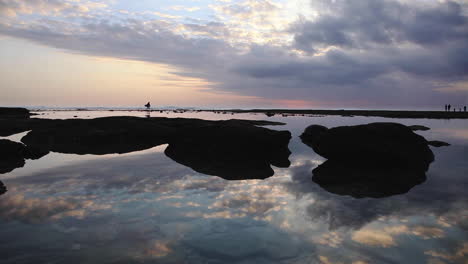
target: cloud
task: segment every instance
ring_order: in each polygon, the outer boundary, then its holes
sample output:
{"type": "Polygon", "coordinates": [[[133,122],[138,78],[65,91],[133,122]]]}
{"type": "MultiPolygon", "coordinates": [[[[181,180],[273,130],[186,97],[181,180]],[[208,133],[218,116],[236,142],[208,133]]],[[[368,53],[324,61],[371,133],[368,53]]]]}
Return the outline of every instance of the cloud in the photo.
{"type": "Polygon", "coordinates": [[[451,250],[453,252],[442,252],[434,250],[426,251],[425,254],[433,257],[441,259],[450,261],[456,263],[466,263],[466,258],[468,255],[468,243],[464,243],[451,250]]]}
{"type": "Polygon", "coordinates": [[[15,17],[19,15],[28,14],[53,15],[62,15],[65,13],[74,14],[87,13],[95,9],[106,8],[108,4],[88,1],[74,0],[67,0],[63,1],[59,0],[26,0],[28,1],[20,0],[0,0],[0,14],[5,15],[9,17],[15,17]]]}
{"type": "Polygon", "coordinates": [[[468,19],[463,13],[462,5],[453,1],[435,2],[423,5],[412,3],[387,0],[381,1],[364,0],[356,1],[329,1],[322,1],[328,9],[316,19],[312,21],[306,19],[300,20],[291,27],[291,31],[295,34],[294,38],[296,47],[305,51],[316,52],[321,48],[332,46],[337,47],[367,49],[376,45],[389,44],[398,44],[411,43],[429,47],[438,44],[456,41],[467,42],[468,19]]]}
{"type": "Polygon", "coordinates": [[[179,5],[174,5],[176,6],[172,6],[168,8],[174,10],[179,11],[183,11],[192,12],[202,9],[199,7],[190,7],[179,5]]]}
{"type": "MultiPolygon", "coordinates": [[[[91,200],[77,198],[63,197],[33,198],[26,197],[24,194],[17,194],[15,195],[5,195],[0,201],[0,218],[11,221],[13,220],[22,221],[28,223],[35,223],[53,219],[55,220],[67,217],[72,217],[80,219],[91,213],[96,213],[96,211],[110,209],[111,205],[104,205],[98,204],[91,200]]],[[[16,191],[14,188],[12,192],[16,191]]]]}
{"type": "MultiPolygon", "coordinates": [[[[149,18],[147,13],[136,16],[120,12],[118,16],[87,16],[78,21],[55,18],[44,13],[39,19],[28,19],[18,16],[0,24],[0,34],[26,39],[42,44],[79,53],[168,64],[178,67],[176,74],[208,80],[212,85],[208,87],[213,92],[226,92],[272,99],[308,100],[321,101],[328,104],[382,106],[423,106],[438,105],[447,101],[462,105],[466,100],[466,91],[458,89],[448,93],[443,89],[468,80],[468,29],[467,4],[463,2],[445,1],[435,1],[429,2],[387,0],[383,1],[317,0],[309,3],[310,11],[297,15],[285,4],[270,0],[253,1],[248,0],[236,3],[219,2],[211,7],[215,15],[213,20],[189,19],[185,20],[156,11],[160,19],[149,18]]],[[[24,8],[19,1],[0,1],[0,12],[20,14],[24,8]]],[[[68,9],[57,1],[41,0],[27,6],[45,5],[44,10],[62,10],[68,9]]],[[[107,7],[105,11],[112,15],[112,7],[107,7]]],[[[85,2],[91,8],[91,2],[85,2]]]]}
{"type": "Polygon", "coordinates": [[[437,238],[441,238],[445,236],[444,231],[441,229],[436,227],[422,226],[415,226],[411,227],[403,225],[395,226],[386,227],[382,229],[377,229],[365,227],[357,231],[352,234],[352,240],[356,242],[370,246],[379,247],[384,247],[384,248],[396,246],[398,244],[395,238],[395,236],[402,234],[409,234],[417,236],[426,239],[437,238]]]}

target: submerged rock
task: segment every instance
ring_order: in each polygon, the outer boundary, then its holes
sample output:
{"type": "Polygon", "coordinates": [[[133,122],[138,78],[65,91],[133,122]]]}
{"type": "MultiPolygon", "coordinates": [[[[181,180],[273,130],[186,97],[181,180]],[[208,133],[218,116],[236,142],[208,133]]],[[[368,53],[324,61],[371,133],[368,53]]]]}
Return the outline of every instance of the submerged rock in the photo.
{"type": "Polygon", "coordinates": [[[424,182],[426,179],[425,171],[417,168],[397,167],[384,168],[366,163],[360,163],[354,164],[328,160],[316,168],[312,172],[313,175],[312,180],[323,188],[329,192],[341,195],[348,195],[357,198],[363,198],[367,197],[374,198],[381,198],[406,193],[415,186],[424,182]]]}
{"type": "Polygon", "coordinates": [[[335,127],[330,129],[325,129],[325,127],[315,125],[307,128],[301,136],[302,141],[313,148],[316,153],[328,159],[338,161],[361,161],[377,163],[383,166],[394,166],[417,167],[426,170],[431,162],[434,160],[434,155],[428,146],[428,142],[421,136],[416,134],[409,128],[401,124],[393,123],[372,123],[364,125],[335,127]]]}

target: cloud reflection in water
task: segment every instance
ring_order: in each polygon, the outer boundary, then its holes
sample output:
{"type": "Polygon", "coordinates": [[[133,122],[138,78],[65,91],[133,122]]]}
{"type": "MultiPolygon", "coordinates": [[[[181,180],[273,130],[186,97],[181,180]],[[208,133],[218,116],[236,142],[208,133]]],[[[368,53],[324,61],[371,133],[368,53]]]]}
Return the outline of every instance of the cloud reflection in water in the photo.
{"type": "Polygon", "coordinates": [[[461,161],[467,147],[455,145],[447,149],[434,149],[436,159],[427,174],[427,181],[414,187],[407,193],[379,199],[369,198],[356,199],[327,192],[311,180],[311,171],[324,161],[301,144],[295,136],[289,147],[293,150],[290,168],[274,168],[276,175],[265,180],[227,181],[217,177],[203,175],[173,161],[164,155],[162,146],[145,153],[112,157],[43,170],[19,177],[7,177],[3,180],[10,190],[0,197],[0,222],[4,228],[0,229],[0,252],[7,263],[33,263],[50,261],[74,263],[185,263],[247,263],[432,263],[463,263],[467,260],[466,237],[468,229],[468,198],[465,193],[466,180],[467,165],[461,161]]]}

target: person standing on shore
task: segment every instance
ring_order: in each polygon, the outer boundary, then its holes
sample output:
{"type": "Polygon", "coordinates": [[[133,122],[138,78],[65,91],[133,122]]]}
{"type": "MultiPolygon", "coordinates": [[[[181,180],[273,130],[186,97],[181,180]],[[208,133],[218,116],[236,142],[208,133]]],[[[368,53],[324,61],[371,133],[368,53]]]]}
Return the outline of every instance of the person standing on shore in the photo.
{"type": "Polygon", "coordinates": [[[466,106],[464,106],[464,112],[466,112],[466,106]]]}
{"type": "Polygon", "coordinates": [[[446,113],[447,111],[447,105],[446,103],[444,107],[445,111],[446,113]]]}
{"type": "Polygon", "coordinates": [[[451,107],[450,103],[448,106],[448,111],[450,111],[451,107]]]}

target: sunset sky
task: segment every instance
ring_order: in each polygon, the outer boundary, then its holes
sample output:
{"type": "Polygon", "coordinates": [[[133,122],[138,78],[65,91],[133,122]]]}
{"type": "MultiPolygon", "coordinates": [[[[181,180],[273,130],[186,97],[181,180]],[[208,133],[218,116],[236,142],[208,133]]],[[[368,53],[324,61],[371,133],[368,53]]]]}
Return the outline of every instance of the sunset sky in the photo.
{"type": "Polygon", "coordinates": [[[0,106],[140,106],[150,100],[154,106],[234,107],[325,108],[413,109],[443,109],[448,102],[458,108],[468,104],[468,1],[406,0],[203,0],[140,0],[136,1],[120,0],[0,0],[0,106]]]}

